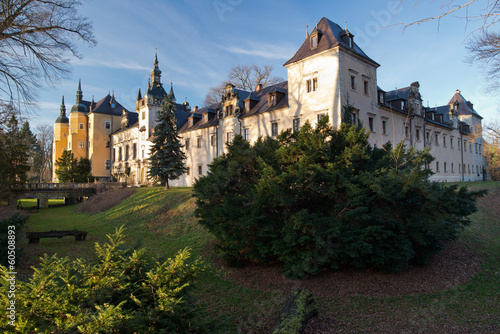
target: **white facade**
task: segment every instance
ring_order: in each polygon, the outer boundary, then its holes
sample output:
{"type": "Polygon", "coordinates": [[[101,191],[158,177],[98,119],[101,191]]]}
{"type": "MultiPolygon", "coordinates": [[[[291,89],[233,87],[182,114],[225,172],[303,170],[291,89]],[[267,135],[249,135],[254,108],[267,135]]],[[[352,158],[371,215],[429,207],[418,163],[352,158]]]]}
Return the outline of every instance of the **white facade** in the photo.
{"type": "MultiPolygon", "coordinates": [[[[437,108],[425,108],[422,104],[418,82],[394,91],[385,91],[377,86],[377,63],[368,57],[354,42],[354,36],[331,21],[323,18],[296,53],[285,65],[288,75],[288,81],[269,87],[256,87],[254,92],[241,91],[228,83],[221,102],[201,109],[196,108],[191,112],[186,105],[179,105],[177,110],[179,134],[187,157],[185,164],[188,170],[180,179],[168,181],[173,186],[192,186],[197,177],[207,174],[209,163],[226,151],[226,143],[239,134],[252,143],[262,136],[274,136],[288,128],[297,129],[308,120],[314,127],[322,116],[328,115],[331,124],[336,128],[341,124],[342,106],[348,103],[354,107],[353,121],[364,126],[370,133],[369,142],[381,148],[387,141],[395,144],[403,141],[419,150],[429,148],[435,160],[430,167],[434,173],[430,180],[446,182],[483,180],[483,170],[481,118],[474,110],[472,104],[465,100],[459,91],[455,92],[448,104],[437,108]]],[[[151,131],[154,126],[154,115],[161,106],[148,85],[148,93],[138,97],[136,109],[139,114],[137,129],[138,161],[135,183],[146,183],[151,131]]],[[[151,81],[160,85],[157,63],[156,58],[151,81]]],[[[112,144],[124,143],[125,139],[117,139],[112,144]]]]}

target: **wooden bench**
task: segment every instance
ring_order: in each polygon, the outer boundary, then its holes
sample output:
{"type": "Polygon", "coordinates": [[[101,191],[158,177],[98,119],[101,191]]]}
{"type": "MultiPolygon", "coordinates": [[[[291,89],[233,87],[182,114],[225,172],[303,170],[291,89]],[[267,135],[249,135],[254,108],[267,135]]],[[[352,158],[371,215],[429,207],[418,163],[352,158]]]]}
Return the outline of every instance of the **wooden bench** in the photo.
{"type": "Polygon", "coordinates": [[[40,238],[47,238],[54,237],[61,238],[65,236],[74,236],[76,241],[82,241],[86,239],[88,232],[84,231],[76,230],[67,230],[57,231],[51,230],[53,231],[41,232],[26,232],[26,236],[29,240],[29,243],[39,243],[40,238]]]}

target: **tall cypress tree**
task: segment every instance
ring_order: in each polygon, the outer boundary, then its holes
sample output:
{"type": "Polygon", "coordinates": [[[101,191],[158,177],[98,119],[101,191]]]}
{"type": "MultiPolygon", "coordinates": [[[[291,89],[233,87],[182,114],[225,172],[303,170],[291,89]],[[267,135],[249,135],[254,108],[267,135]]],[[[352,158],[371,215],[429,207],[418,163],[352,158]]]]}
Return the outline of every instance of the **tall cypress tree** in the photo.
{"type": "Polygon", "coordinates": [[[177,131],[175,111],[176,106],[173,94],[169,93],[163,101],[163,107],[158,116],[152,141],[154,145],[150,149],[150,168],[148,174],[148,178],[160,177],[161,184],[169,188],[168,179],[178,179],[186,170],[183,161],[187,158],[182,150],[182,146],[177,131]]]}

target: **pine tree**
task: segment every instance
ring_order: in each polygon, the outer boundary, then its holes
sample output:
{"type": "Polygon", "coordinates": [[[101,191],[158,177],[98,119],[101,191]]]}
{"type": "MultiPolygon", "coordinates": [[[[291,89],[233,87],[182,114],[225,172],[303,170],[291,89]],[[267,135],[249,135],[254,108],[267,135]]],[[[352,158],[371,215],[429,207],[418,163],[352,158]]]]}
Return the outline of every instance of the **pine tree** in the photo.
{"type": "Polygon", "coordinates": [[[148,174],[149,179],[159,177],[161,181],[161,184],[169,188],[168,179],[178,179],[184,173],[186,169],[183,162],[186,158],[181,145],[179,137],[177,133],[175,110],[175,99],[170,92],[163,101],[163,107],[158,116],[157,123],[154,130],[153,145],[150,151],[150,168],[148,174]]]}
{"type": "Polygon", "coordinates": [[[3,175],[4,180],[8,185],[12,185],[26,182],[27,178],[27,173],[31,167],[28,163],[28,152],[30,148],[26,132],[20,129],[16,116],[12,115],[5,128],[5,134],[2,141],[2,152],[5,157],[3,169],[4,167],[3,175]]]}

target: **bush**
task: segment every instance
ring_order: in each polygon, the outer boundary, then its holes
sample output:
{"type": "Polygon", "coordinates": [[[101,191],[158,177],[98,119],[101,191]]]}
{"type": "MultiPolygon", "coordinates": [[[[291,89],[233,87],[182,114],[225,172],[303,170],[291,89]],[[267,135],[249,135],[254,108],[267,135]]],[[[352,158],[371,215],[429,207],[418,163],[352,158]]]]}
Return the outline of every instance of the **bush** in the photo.
{"type": "Polygon", "coordinates": [[[8,261],[11,254],[11,261],[12,259],[13,251],[15,252],[15,264],[12,266],[16,267],[19,263],[19,258],[21,254],[21,249],[17,248],[22,232],[23,228],[28,216],[16,213],[9,217],[0,220],[0,265],[8,267],[9,265],[8,261]],[[15,247],[13,250],[11,247],[15,247]]]}
{"type": "Polygon", "coordinates": [[[80,204],[77,209],[77,212],[85,212],[91,215],[103,212],[117,205],[127,198],[131,196],[134,192],[134,188],[117,188],[95,194],[86,201],[80,204]]]}
{"type": "Polygon", "coordinates": [[[368,143],[368,135],[365,130],[352,125],[342,124],[338,131],[334,131],[324,119],[314,130],[307,122],[297,133],[283,132],[277,140],[269,139],[260,140],[253,146],[238,136],[228,147],[228,152],[214,160],[207,175],[198,179],[194,186],[194,193],[197,198],[197,213],[201,224],[208,228],[218,239],[218,249],[230,265],[241,265],[247,260],[269,263],[282,262],[285,275],[295,278],[318,273],[326,268],[338,268],[345,265],[391,271],[398,271],[408,266],[409,262],[426,263],[431,255],[442,249],[447,241],[455,238],[463,227],[469,223],[467,216],[476,210],[475,200],[482,192],[470,192],[463,188],[428,182],[430,171],[421,167],[433,160],[427,151],[418,152],[401,144],[393,148],[388,144],[381,148],[373,148],[368,143]]]}
{"type": "MultiPolygon", "coordinates": [[[[149,257],[143,249],[123,249],[123,234],[121,228],[103,245],[96,244],[97,262],[89,263],[79,259],[75,261],[55,256],[42,258],[39,267],[34,269],[34,273],[28,282],[17,282],[15,331],[25,333],[39,331],[65,333],[184,333],[194,330],[202,331],[199,315],[199,311],[190,297],[193,281],[201,271],[199,259],[193,262],[189,261],[190,253],[188,249],[181,251],[174,257],[164,261],[149,257]]],[[[5,310],[7,306],[7,284],[1,284],[1,307],[5,310]]],[[[6,267],[0,266],[2,281],[7,279],[6,267]]],[[[1,329],[14,331],[12,326],[2,322],[1,329]]]]}

